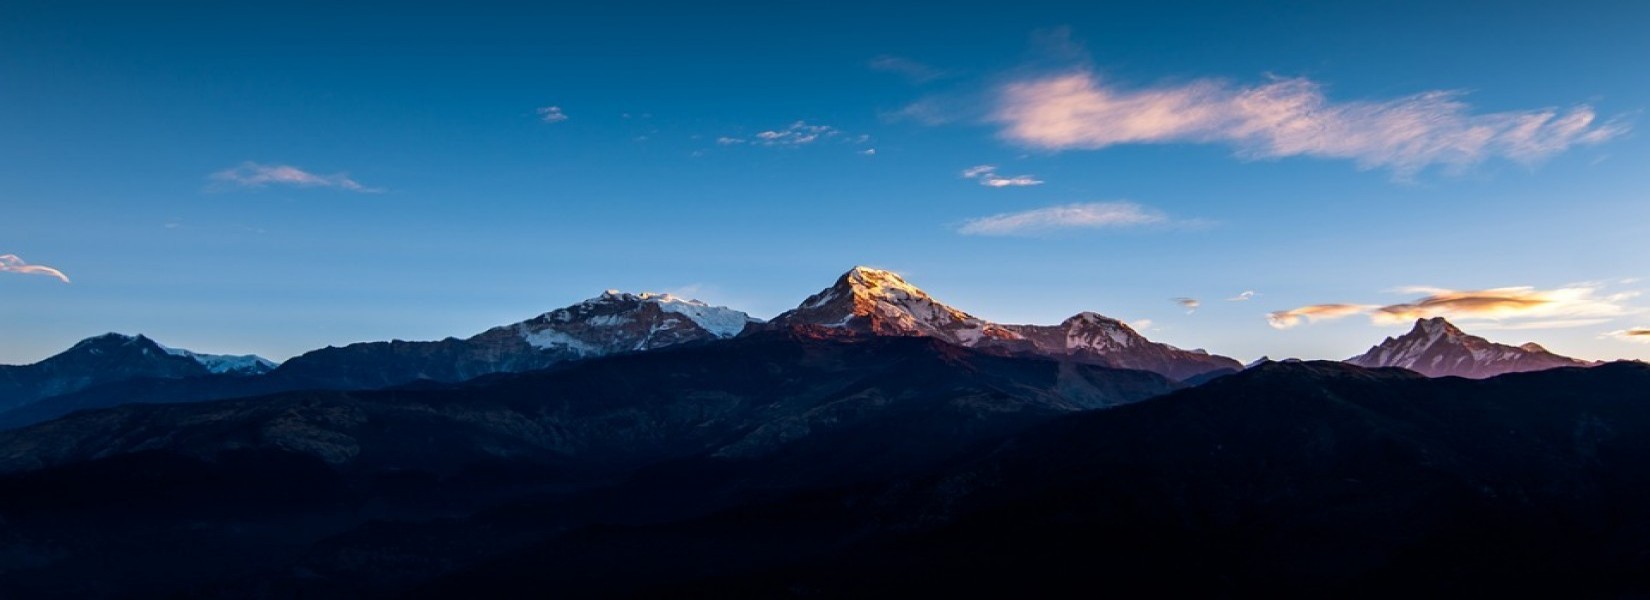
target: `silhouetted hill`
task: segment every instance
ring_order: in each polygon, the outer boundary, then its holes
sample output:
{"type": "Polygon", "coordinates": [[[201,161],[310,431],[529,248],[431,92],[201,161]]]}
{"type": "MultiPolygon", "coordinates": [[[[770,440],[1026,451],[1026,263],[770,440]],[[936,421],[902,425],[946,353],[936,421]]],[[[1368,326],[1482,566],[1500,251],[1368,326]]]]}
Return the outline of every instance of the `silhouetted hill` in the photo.
{"type": "Polygon", "coordinates": [[[97,595],[123,590],[184,590],[223,578],[288,577],[263,571],[315,551],[344,557],[308,568],[320,573],[364,565],[364,575],[390,581],[407,559],[450,548],[449,564],[477,560],[564,528],[598,522],[686,518],[718,508],[781,498],[794,490],[875,482],[932,469],[964,449],[1074,411],[1128,404],[1172,390],[1177,385],[1156,374],[1050,361],[990,356],[928,338],[855,336],[806,326],[713,344],[596,359],[545,371],[488,377],[464,384],[366,392],[301,392],[218,402],[126,406],[77,414],[0,435],[0,498],[0,554],[12,590],[28,594],[97,595]],[[469,527],[454,531],[420,525],[433,518],[477,515],[524,503],[560,509],[480,523],[508,523],[517,529],[476,541],[469,527]],[[436,536],[446,542],[392,544],[401,535],[436,536]],[[486,544],[460,551],[446,544],[486,544]]]}

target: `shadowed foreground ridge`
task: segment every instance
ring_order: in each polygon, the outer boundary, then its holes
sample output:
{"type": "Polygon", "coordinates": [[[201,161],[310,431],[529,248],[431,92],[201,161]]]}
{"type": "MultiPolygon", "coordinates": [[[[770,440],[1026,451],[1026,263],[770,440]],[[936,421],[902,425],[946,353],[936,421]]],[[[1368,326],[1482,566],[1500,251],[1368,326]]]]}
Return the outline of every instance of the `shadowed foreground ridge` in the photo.
{"type": "Polygon", "coordinates": [[[0,562],[8,595],[60,597],[193,595],[203,597],[413,595],[458,597],[553,589],[568,597],[647,595],[896,595],[1077,589],[1096,580],[1193,593],[1388,593],[1409,590],[1558,590],[1589,595],[1643,591],[1650,546],[1650,415],[1650,365],[1623,363],[1467,380],[1326,362],[1267,363],[1189,390],[1151,373],[982,353],[927,337],[867,336],[832,328],[797,326],[718,343],[619,356],[460,384],[368,392],[303,392],[251,399],[174,405],[137,405],[82,413],[0,436],[0,562]]]}
{"type": "Polygon", "coordinates": [[[1090,590],[1095,583],[1195,594],[1270,593],[1381,596],[1413,591],[1614,596],[1650,590],[1650,507],[1650,436],[1650,367],[1635,362],[1511,375],[1484,381],[1426,379],[1401,370],[1369,370],[1337,363],[1269,364],[1204,386],[1134,405],[1061,417],[925,476],[652,528],[584,531],[447,581],[432,594],[558,584],[595,593],[621,586],[646,594],[890,596],[930,593],[1051,595],[1057,590],[1090,590]],[[631,548],[619,564],[589,557],[631,548]],[[684,567],[681,556],[716,556],[684,567]],[[746,573],[726,573],[734,565],[753,565],[746,573]]]}
{"type": "Polygon", "coordinates": [[[596,359],[546,371],[495,376],[462,384],[366,392],[300,392],[240,400],[166,405],[133,405],[82,413],[0,435],[0,512],[6,588],[29,595],[159,594],[224,585],[229,589],[294,583],[359,592],[394,589],[442,572],[423,563],[469,564],[572,527],[686,518],[731,506],[776,501],[800,490],[871,484],[932,469],[972,446],[1072,412],[1132,403],[1173,390],[1178,385],[1156,374],[1045,360],[993,356],[923,337],[861,337],[837,330],[801,327],[721,343],[596,359]],[[294,579],[295,569],[329,576],[294,579]],[[439,525],[455,517],[468,526],[439,525]],[[81,576],[99,564],[100,577],[81,576]]]}

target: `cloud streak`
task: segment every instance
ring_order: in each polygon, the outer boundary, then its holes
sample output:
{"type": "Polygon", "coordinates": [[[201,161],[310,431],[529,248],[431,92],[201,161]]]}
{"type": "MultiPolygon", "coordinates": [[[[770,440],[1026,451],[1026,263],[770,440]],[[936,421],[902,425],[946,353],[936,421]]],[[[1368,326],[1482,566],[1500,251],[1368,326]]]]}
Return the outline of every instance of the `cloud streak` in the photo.
{"type": "Polygon", "coordinates": [[[1253,291],[1246,290],[1235,296],[1225,300],[1229,302],[1239,302],[1251,300],[1257,293],[1253,291]]]}
{"type": "Polygon", "coordinates": [[[743,145],[777,147],[800,147],[827,140],[835,140],[841,143],[858,144],[865,144],[871,141],[870,135],[849,135],[837,128],[826,125],[817,125],[798,120],[783,128],[760,131],[752,137],[720,136],[715,140],[718,145],[725,146],[743,145]]]}
{"type": "Polygon", "coordinates": [[[1626,303],[1637,295],[1636,291],[1604,294],[1599,287],[1591,285],[1575,285],[1570,287],[1542,290],[1526,286],[1463,291],[1429,287],[1410,287],[1400,291],[1425,295],[1413,301],[1382,306],[1345,304],[1315,305],[1273,313],[1268,317],[1274,327],[1287,328],[1299,324],[1302,318],[1313,322],[1312,315],[1326,307],[1336,307],[1328,313],[1335,318],[1364,313],[1377,325],[1406,324],[1415,320],[1436,317],[1460,321],[1479,320],[1492,322],[1492,326],[1507,329],[1537,329],[1575,327],[1601,323],[1612,318],[1642,312],[1626,303]]]}
{"type": "Polygon", "coordinates": [[[5,272],[32,275],[40,275],[53,277],[64,283],[71,283],[70,279],[60,270],[47,266],[30,264],[16,255],[6,254],[0,256],[0,272],[5,272]]]}
{"type": "Polygon", "coordinates": [[[961,174],[963,178],[977,180],[983,186],[997,188],[1035,186],[1045,183],[1029,175],[1021,175],[1010,177],[1001,176],[996,172],[997,167],[993,165],[980,165],[963,170],[961,174]]]}
{"type": "Polygon", "coordinates": [[[1331,320],[1364,313],[1376,307],[1368,305],[1344,304],[1318,304],[1305,306],[1293,309],[1273,312],[1268,314],[1267,318],[1270,325],[1278,329],[1288,329],[1299,325],[1304,322],[1314,322],[1324,320],[1331,320]]]}
{"type": "Polygon", "coordinates": [[[1234,147],[1239,155],[1250,158],[1312,157],[1351,160],[1364,169],[1388,168],[1402,179],[1436,164],[1459,169],[1496,157],[1529,164],[1577,146],[1597,144],[1626,133],[1628,126],[1618,121],[1601,122],[1591,106],[1475,113],[1458,91],[1430,91],[1394,99],[1369,101],[1334,101],[1327,97],[1321,84],[1305,78],[1275,78],[1261,85],[1242,86],[1211,79],[1133,89],[1110,84],[1086,69],[1063,74],[1009,83],[999,89],[992,120],[1002,125],[1000,136],[1015,143],[1048,150],[1097,149],[1123,144],[1176,143],[1224,144],[1234,147]]]}
{"type": "Polygon", "coordinates": [[[966,235],[1001,236],[1026,236],[1052,233],[1069,230],[1094,229],[1113,229],[1167,223],[1168,219],[1157,211],[1129,202],[1096,202],[1064,205],[1019,212],[1004,213],[968,220],[957,231],[966,235]]]}
{"type": "Polygon", "coordinates": [[[1195,298],[1185,297],[1179,297],[1171,299],[1171,300],[1187,310],[1187,314],[1192,314],[1201,306],[1201,302],[1195,298]]]}
{"type": "Polygon", "coordinates": [[[269,165],[252,162],[247,162],[235,167],[214,173],[209,178],[218,183],[250,188],[261,188],[272,184],[306,188],[329,188],[362,193],[378,193],[382,190],[365,186],[343,173],[328,175],[319,175],[288,165],[269,165]]]}

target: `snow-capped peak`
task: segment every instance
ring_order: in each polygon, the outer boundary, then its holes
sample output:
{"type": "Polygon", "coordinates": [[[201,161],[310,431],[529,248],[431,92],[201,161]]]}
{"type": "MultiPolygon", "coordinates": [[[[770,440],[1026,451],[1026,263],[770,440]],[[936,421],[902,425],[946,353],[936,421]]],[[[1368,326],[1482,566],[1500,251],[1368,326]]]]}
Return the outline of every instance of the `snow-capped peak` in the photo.
{"type": "Polygon", "coordinates": [[[844,275],[842,280],[848,284],[848,288],[856,295],[885,298],[896,300],[933,300],[930,296],[918,288],[910,284],[894,272],[862,266],[856,266],[844,275]]]}
{"type": "Polygon", "coordinates": [[[934,337],[969,347],[987,339],[1022,339],[1019,334],[941,303],[894,272],[862,266],[858,266],[845,273],[830,287],[808,298],[799,307],[774,318],[774,324],[785,325],[808,324],[849,329],[887,335],[909,335],[934,337]]]}
{"type": "Polygon", "coordinates": [[[534,319],[481,334],[477,338],[498,337],[503,330],[510,337],[517,337],[536,349],[564,352],[581,357],[599,356],[619,352],[651,349],[691,341],[730,338],[739,334],[750,324],[761,322],[743,312],[665,293],[636,293],[608,290],[600,295],[571,306],[546,313],[534,319]]]}

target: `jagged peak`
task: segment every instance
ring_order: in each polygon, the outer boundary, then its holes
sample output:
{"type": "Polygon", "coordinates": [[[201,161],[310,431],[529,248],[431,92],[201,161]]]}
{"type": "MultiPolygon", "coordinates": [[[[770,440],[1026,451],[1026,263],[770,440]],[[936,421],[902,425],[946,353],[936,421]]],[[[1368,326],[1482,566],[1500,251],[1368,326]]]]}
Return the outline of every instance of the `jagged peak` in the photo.
{"type": "Polygon", "coordinates": [[[1065,319],[1061,324],[1067,326],[1082,324],[1101,324],[1118,326],[1132,331],[1134,330],[1121,320],[1105,316],[1095,312],[1089,311],[1084,311],[1065,319]]]}
{"type": "Polygon", "coordinates": [[[1549,353],[1551,352],[1541,345],[1535,342],[1527,342],[1519,346],[1519,348],[1530,352],[1536,352],[1549,353]]]}
{"type": "Polygon", "coordinates": [[[709,307],[708,303],[695,299],[681,297],[668,293],[659,293],[646,291],[633,293],[614,289],[607,289],[599,296],[585,300],[582,304],[593,304],[608,303],[616,301],[629,301],[659,303],[677,303],[709,307]]]}
{"type": "Polygon", "coordinates": [[[719,338],[727,338],[741,333],[748,324],[762,322],[744,312],[666,293],[644,292],[634,293],[609,288],[600,295],[571,306],[549,312],[528,321],[495,329],[514,329],[535,345],[549,344],[564,337],[555,332],[565,324],[577,323],[598,328],[626,328],[635,318],[628,316],[641,306],[652,305],[663,313],[672,313],[688,320],[719,338]]]}
{"type": "Polygon", "coordinates": [[[1464,332],[1442,317],[1418,318],[1411,334],[1418,333],[1431,337],[1460,337],[1467,336],[1464,332]]]}

